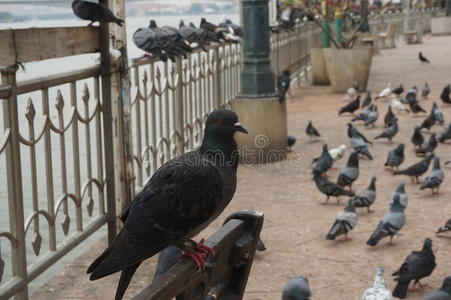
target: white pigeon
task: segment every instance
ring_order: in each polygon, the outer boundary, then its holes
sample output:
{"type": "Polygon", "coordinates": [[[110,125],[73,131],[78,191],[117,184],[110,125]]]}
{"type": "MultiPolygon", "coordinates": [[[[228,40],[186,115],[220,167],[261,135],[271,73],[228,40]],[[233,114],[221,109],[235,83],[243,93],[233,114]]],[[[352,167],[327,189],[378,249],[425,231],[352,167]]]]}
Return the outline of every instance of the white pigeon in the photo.
{"type": "Polygon", "coordinates": [[[392,91],[391,82],[389,82],[386,88],[383,89],[375,99],[376,100],[382,98],[388,99],[388,98],[392,93],[392,91]]]}
{"type": "Polygon", "coordinates": [[[373,285],[365,291],[362,297],[362,300],[393,300],[393,297],[391,292],[387,289],[383,276],[384,272],[384,268],[380,266],[380,267],[377,268],[376,274],[373,285]]]}
{"type": "Polygon", "coordinates": [[[338,160],[343,157],[344,154],[347,147],[345,146],[347,145],[340,145],[340,146],[329,150],[329,153],[334,161],[338,160]]]}
{"type": "Polygon", "coordinates": [[[409,112],[409,108],[408,110],[397,98],[397,96],[393,95],[391,98],[391,102],[390,107],[391,105],[392,110],[396,110],[397,112],[401,112],[406,111],[404,112],[409,112]]]}
{"type": "Polygon", "coordinates": [[[359,81],[355,80],[357,81],[354,81],[353,86],[348,89],[343,99],[344,100],[351,101],[349,100],[354,100],[356,95],[357,95],[359,87],[359,81]]]}

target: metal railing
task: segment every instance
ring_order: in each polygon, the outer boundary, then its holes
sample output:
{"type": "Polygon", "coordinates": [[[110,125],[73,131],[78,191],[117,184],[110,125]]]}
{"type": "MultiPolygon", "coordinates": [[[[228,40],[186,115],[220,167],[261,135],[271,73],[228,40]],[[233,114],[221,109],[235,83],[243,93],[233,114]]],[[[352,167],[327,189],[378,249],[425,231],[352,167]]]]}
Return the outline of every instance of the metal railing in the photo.
{"type": "MultiPolygon", "coordinates": [[[[130,202],[134,195],[161,164],[174,156],[195,148],[201,143],[204,123],[208,114],[219,107],[227,107],[240,91],[241,53],[240,43],[213,46],[206,52],[195,52],[186,59],[179,59],[174,63],[146,59],[130,66],[131,84],[130,93],[132,100],[125,113],[130,121],[114,123],[114,135],[104,125],[124,118],[119,113],[113,121],[111,109],[102,101],[100,67],[96,66],[85,70],[18,83],[6,72],[2,73],[0,89],[0,107],[3,117],[0,139],[0,200],[7,199],[2,209],[8,210],[9,217],[0,221],[0,298],[28,299],[28,283],[90,235],[121,213],[108,210],[107,190],[121,184],[133,187],[130,193],[119,193],[112,201],[130,202]],[[132,175],[107,183],[106,170],[114,170],[123,166],[114,162],[118,154],[106,146],[119,143],[117,133],[130,136],[124,139],[131,154],[130,161],[126,161],[124,167],[132,167],[132,175]]],[[[321,30],[314,24],[306,22],[289,31],[271,34],[271,58],[276,74],[288,68],[298,83],[307,77],[310,64],[310,50],[319,46],[321,30]]],[[[374,21],[383,24],[403,21],[404,15],[393,14],[374,21]]],[[[415,19],[425,18],[430,12],[411,13],[410,22],[414,25],[415,19]]],[[[121,170],[116,170],[115,174],[122,174],[121,170]]],[[[110,225],[109,232],[114,232],[110,225]]]]}

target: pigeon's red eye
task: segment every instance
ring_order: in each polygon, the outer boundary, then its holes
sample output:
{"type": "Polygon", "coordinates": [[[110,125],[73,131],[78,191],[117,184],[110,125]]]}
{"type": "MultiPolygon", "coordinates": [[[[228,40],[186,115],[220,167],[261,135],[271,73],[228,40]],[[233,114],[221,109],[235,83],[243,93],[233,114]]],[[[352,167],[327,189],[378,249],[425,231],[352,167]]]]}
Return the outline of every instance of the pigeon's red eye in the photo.
{"type": "Polygon", "coordinates": [[[218,119],[217,123],[221,126],[224,126],[225,122],[224,119],[218,119]]]}

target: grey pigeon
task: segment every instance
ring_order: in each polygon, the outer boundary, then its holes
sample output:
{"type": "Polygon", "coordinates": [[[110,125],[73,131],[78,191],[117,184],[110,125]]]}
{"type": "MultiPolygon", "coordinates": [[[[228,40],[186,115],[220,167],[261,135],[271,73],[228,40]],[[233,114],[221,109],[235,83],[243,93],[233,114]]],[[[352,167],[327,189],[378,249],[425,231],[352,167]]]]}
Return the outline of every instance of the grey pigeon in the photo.
{"type": "Polygon", "coordinates": [[[408,90],[404,99],[401,99],[401,102],[405,104],[409,104],[417,101],[417,88],[418,87],[414,86],[412,88],[408,90]]]}
{"type": "Polygon", "coordinates": [[[359,174],[359,156],[357,152],[352,152],[349,157],[346,167],[345,167],[341,170],[337,180],[337,184],[342,187],[349,186],[351,191],[352,189],[352,183],[358,178],[359,174]]]}
{"type": "Polygon", "coordinates": [[[422,94],[423,98],[428,98],[428,96],[430,93],[430,88],[428,84],[429,83],[425,83],[424,87],[422,91],[422,94]]]}
{"type": "Polygon", "coordinates": [[[444,125],[443,131],[442,131],[438,140],[440,143],[444,143],[448,140],[451,139],[451,123],[450,123],[445,126],[444,125]]]}
{"type": "Polygon", "coordinates": [[[91,21],[90,25],[97,21],[103,23],[103,22],[110,23],[115,23],[121,26],[124,21],[116,17],[111,10],[104,5],[88,1],[82,0],[73,0],[72,5],[72,9],[75,15],[82,19],[91,21]]]}
{"type": "Polygon", "coordinates": [[[408,205],[408,196],[405,190],[405,183],[403,182],[401,182],[397,187],[395,191],[391,194],[390,203],[390,207],[393,206],[394,202],[394,200],[398,195],[401,206],[405,209],[406,209],[408,205]]]}
{"type": "Polygon", "coordinates": [[[155,274],[154,276],[153,283],[157,282],[165,273],[169,270],[183,257],[183,253],[181,249],[175,246],[168,246],[159,253],[157,265],[155,274]]]}
{"type": "Polygon", "coordinates": [[[370,105],[372,100],[371,91],[368,91],[365,97],[361,107],[362,108],[366,107],[370,105]]]}
{"type": "Polygon", "coordinates": [[[368,188],[358,191],[354,197],[352,198],[354,202],[354,206],[357,207],[366,207],[368,212],[369,213],[373,212],[370,208],[371,205],[375,202],[376,198],[376,178],[377,177],[373,176],[369,185],[368,188]]]}
{"type": "Polygon", "coordinates": [[[430,153],[421,161],[405,169],[401,170],[394,171],[393,175],[405,175],[410,176],[412,180],[415,179],[418,184],[419,182],[418,176],[419,177],[425,173],[426,173],[429,167],[431,161],[434,157],[434,153],[430,153]]]}
{"type": "Polygon", "coordinates": [[[179,31],[183,38],[190,43],[190,45],[197,43],[200,48],[204,51],[207,51],[206,46],[207,42],[203,40],[196,30],[195,28],[192,28],[186,25],[185,24],[183,20],[181,20],[179,24],[179,31]]]}
{"type": "Polygon", "coordinates": [[[352,132],[351,141],[352,147],[353,147],[355,151],[356,151],[360,154],[370,159],[371,160],[373,159],[372,155],[371,155],[365,142],[361,136],[356,133],[358,132],[354,131],[352,132]]]}
{"type": "Polygon", "coordinates": [[[214,255],[213,250],[201,242],[198,243],[191,239],[204,229],[221,214],[234,196],[237,181],[236,174],[239,159],[234,134],[238,132],[248,132],[238,121],[238,117],[232,110],[215,110],[207,118],[203,141],[200,149],[186,153],[170,160],[161,166],[155,173],[132,202],[123,217],[124,225],[114,241],[90,266],[87,271],[90,276],[90,280],[96,280],[122,270],[122,272],[115,298],[121,300],[134,273],[142,261],[153,256],[170,245],[180,247],[186,255],[193,259],[202,271],[205,267],[204,260],[205,254],[214,255]]]}
{"type": "Polygon", "coordinates": [[[392,300],[393,298],[391,292],[387,289],[384,278],[384,268],[381,266],[377,268],[376,275],[372,286],[365,291],[362,297],[362,300],[392,300]]]}
{"type": "Polygon", "coordinates": [[[440,233],[448,231],[451,231],[451,218],[449,219],[448,220],[445,225],[439,228],[436,233],[440,233]]]}
{"type": "Polygon", "coordinates": [[[286,99],[286,95],[289,89],[290,89],[291,75],[289,70],[287,69],[288,70],[284,70],[281,75],[277,77],[278,95],[280,103],[281,102],[282,102],[286,99]]]}
{"type": "Polygon", "coordinates": [[[333,224],[326,237],[327,240],[335,240],[337,236],[345,234],[344,240],[351,240],[348,236],[348,232],[350,232],[357,224],[358,220],[358,216],[355,210],[354,202],[352,198],[348,200],[348,204],[343,211],[339,212],[333,224]]]}
{"type": "Polygon", "coordinates": [[[421,190],[428,188],[432,190],[432,193],[434,193],[438,194],[440,186],[444,179],[444,173],[442,169],[440,167],[440,161],[439,157],[435,157],[434,159],[433,168],[428,174],[424,181],[423,182],[420,187],[420,191],[421,190]],[[433,190],[436,189],[436,192],[433,190]]]}
{"type": "Polygon", "coordinates": [[[447,86],[445,86],[441,93],[440,97],[444,105],[447,104],[451,104],[451,97],[450,99],[451,87],[449,83],[447,86]]]}
{"type": "Polygon", "coordinates": [[[431,112],[425,119],[420,126],[420,129],[426,128],[429,132],[431,128],[432,127],[434,126],[436,122],[436,118],[433,110],[431,110],[431,112]]]}
{"type": "Polygon", "coordinates": [[[421,133],[421,129],[419,126],[415,126],[414,132],[412,136],[411,141],[414,145],[416,147],[417,147],[421,146],[424,142],[424,138],[422,134],[421,133]]]}
{"type": "Polygon", "coordinates": [[[451,300],[451,276],[447,276],[444,280],[441,287],[431,292],[424,297],[423,300],[451,300]]]}
{"type": "Polygon", "coordinates": [[[377,245],[380,240],[388,236],[391,238],[389,244],[392,244],[393,236],[401,230],[405,223],[405,218],[404,209],[400,202],[400,198],[397,194],[394,199],[394,204],[390,208],[390,210],[386,213],[381,221],[367,242],[367,245],[372,246],[377,245]]]}
{"type": "Polygon", "coordinates": [[[305,277],[294,277],[287,283],[283,289],[282,294],[282,300],[309,300],[311,296],[311,292],[309,286],[308,279],[305,277]]]}
{"type": "Polygon", "coordinates": [[[328,149],[328,145],[324,144],[322,149],[322,153],[320,157],[316,160],[316,164],[313,171],[317,171],[321,174],[325,173],[326,172],[332,167],[333,163],[333,159],[330,154],[328,149]]]}
{"type": "Polygon", "coordinates": [[[420,280],[428,276],[432,273],[436,266],[435,260],[435,256],[432,249],[432,243],[431,239],[427,238],[424,242],[423,247],[421,251],[415,251],[410,254],[405,260],[400,269],[392,274],[392,276],[396,276],[395,281],[397,281],[397,284],[392,294],[395,297],[402,298],[406,298],[409,285],[412,280],[414,280],[414,289],[417,284],[421,285],[420,280]]]}
{"type": "Polygon", "coordinates": [[[359,132],[357,128],[356,128],[350,123],[346,124],[348,125],[347,134],[350,139],[352,137],[352,133],[354,132],[359,136],[367,143],[371,145],[374,144],[366,138],[363,134],[359,132]]]}
{"type": "Polygon", "coordinates": [[[430,140],[425,141],[420,147],[415,150],[416,154],[422,155],[426,155],[427,153],[434,152],[434,151],[438,145],[438,141],[436,137],[436,133],[432,133],[429,139],[430,140]]]}
{"type": "Polygon", "coordinates": [[[399,169],[399,167],[404,161],[405,156],[404,155],[404,145],[405,144],[401,143],[396,148],[389,151],[386,162],[385,162],[384,166],[389,167],[393,170],[393,168],[399,169]]]}
{"type": "Polygon", "coordinates": [[[208,45],[212,42],[216,43],[220,43],[221,42],[218,37],[216,33],[206,30],[203,28],[197,28],[192,21],[191,23],[190,21],[189,26],[190,28],[194,29],[199,36],[202,41],[207,45],[208,45]]]}
{"type": "Polygon", "coordinates": [[[443,123],[445,122],[443,113],[438,106],[436,102],[433,102],[432,112],[434,115],[437,122],[441,125],[445,124],[443,123]]]}
{"type": "Polygon", "coordinates": [[[393,137],[398,133],[399,129],[398,123],[398,119],[396,117],[393,121],[392,125],[379,135],[375,137],[375,139],[386,138],[391,142],[393,137]]]}
{"type": "Polygon", "coordinates": [[[351,120],[352,122],[359,121],[363,121],[367,120],[368,117],[371,112],[375,109],[376,105],[372,104],[370,106],[365,108],[351,120]]]}
{"type": "Polygon", "coordinates": [[[306,133],[311,139],[315,137],[319,137],[321,136],[317,129],[312,125],[312,121],[310,119],[306,128],[306,133]]]}
{"type": "Polygon", "coordinates": [[[180,34],[179,34],[177,29],[173,28],[170,29],[166,28],[159,28],[155,20],[150,20],[148,28],[157,36],[157,39],[165,53],[168,55],[171,60],[175,62],[175,56],[182,54],[184,58],[188,57],[186,53],[192,51],[190,47],[186,44],[180,34]]]}
{"type": "Polygon", "coordinates": [[[360,104],[360,95],[358,95],[356,99],[352,101],[348,104],[343,107],[339,110],[338,115],[340,115],[347,112],[353,114],[358,108],[359,110],[360,104]]]}
{"type": "Polygon", "coordinates": [[[319,191],[327,196],[326,200],[323,204],[327,203],[331,195],[332,196],[337,198],[337,204],[339,201],[339,196],[352,196],[356,195],[353,192],[345,190],[345,189],[321,176],[321,173],[317,171],[314,171],[314,180],[317,187],[319,191]]]}
{"type": "Polygon", "coordinates": [[[388,106],[388,110],[384,117],[384,127],[388,127],[392,126],[393,123],[396,118],[392,110],[392,107],[390,106],[388,106]]]}
{"type": "Polygon", "coordinates": [[[376,120],[377,122],[379,115],[378,108],[375,104],[374,107],[372,111],[370,111],[366,119],[364,124],[365,126],[372,125],[374,128],[375,124],[376,120]]]}

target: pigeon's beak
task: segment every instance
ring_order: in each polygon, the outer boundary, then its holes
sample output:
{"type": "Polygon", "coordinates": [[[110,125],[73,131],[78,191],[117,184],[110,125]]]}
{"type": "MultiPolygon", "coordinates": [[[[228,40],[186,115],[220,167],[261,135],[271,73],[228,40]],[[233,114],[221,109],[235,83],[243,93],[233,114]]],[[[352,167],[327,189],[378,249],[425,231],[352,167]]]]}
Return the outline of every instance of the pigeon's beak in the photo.
{"type": "Polygon", "coordinates": [[[235,130],[241,132],[248,134],[248,131],[241,123],[237,122],[233,125],[235,129],[235,130]]]}

